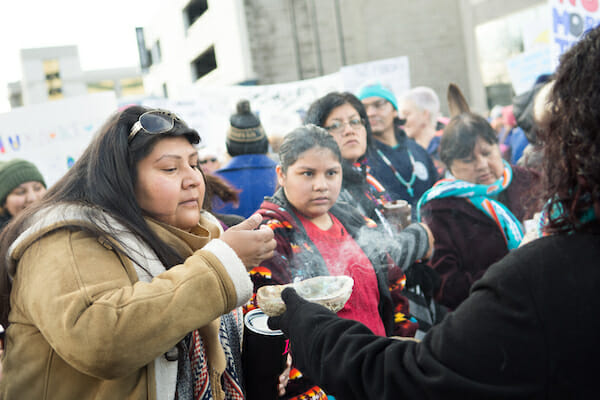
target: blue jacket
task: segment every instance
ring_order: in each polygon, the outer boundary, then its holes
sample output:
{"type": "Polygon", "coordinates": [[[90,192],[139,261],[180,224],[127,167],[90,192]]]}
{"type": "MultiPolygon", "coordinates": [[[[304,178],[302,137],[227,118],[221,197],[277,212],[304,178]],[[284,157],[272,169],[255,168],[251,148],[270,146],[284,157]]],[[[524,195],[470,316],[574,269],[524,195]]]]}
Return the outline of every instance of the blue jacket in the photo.
{"type": "Polygon", "coordinates": [[[414,184],[413,185],[414,193],[411,197],[406,188],[396,177],[394,173],[386,163],[375,152],[367,159],[371,174],[384,186],[393,200],[402,199],[406,200],[413,206],[413,211],[416,210],[416,204],[423,193],[431,187],[438,180],[438,175],[432,159],[425,149],[423,148],[412,139],[408,138],[402,129],[397,129],[395,133],[398,144],[393,148],[381,142],[376,140],[375,146],[387,157],[398,172],[407,181],[409,181],[413,172],[413,168],[410,161],[407,150],[409,150],[413,156],[416,166],[415,170],[416,175],[414,184]]]}
{"type": "Polygon", "coordinates": [[[510,161],[511,165],[515,165],[519,160],[522,156],[523,152],[525,148],[529,143],[524,131],[519,127],[515,127],[511,133],[508,139],[509,145],[511,149],[511,157],[510,161]]]}
{"type": "Polygon", "coordinates": [[[277,185],[277,178],[275,168],[277,164],[267,156],[263,154],[247,154],[233,157],[226,166],[216,171],[215,174],[223,178],[237,189],[242,190],[239,194],[239,208],[230,202],[224,203],[217,198],[213,204],[213,211],[222,214],[234,214],[247,218],[253,214],[260,206],[263,201],[265,196],[273,196],[277,185]]]}

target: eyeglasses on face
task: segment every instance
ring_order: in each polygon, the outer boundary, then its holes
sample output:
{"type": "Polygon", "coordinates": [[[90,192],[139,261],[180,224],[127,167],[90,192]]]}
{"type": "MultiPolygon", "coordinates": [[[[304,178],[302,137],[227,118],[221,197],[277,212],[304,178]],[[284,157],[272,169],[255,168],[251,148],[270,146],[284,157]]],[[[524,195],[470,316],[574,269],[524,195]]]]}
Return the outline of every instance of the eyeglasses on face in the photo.
{"type": "Polygon", "coordinates": [[[383,99],[380,99],[370,103],[363,103],[364,106],[367,111],[372,107],[376,109],[376,110],[380,110],[384,109],[389,102],[387,100],[383,99]]]}
{"type": "Polygon", "coordinates": [[[171,131],[174,127],[176,121],[182,125],[187,126],[180,118],[173,113],[165,110],[156,109],[156,110],[147,111],[141,115],[132,127],[128,139],[129,142],[142,130],[149,134],[162,134],[171,131]]]}
{"type": "Polygon", "coordinates": [[[199,164],[204,165],[208,163],[208,162],[212,162],[213,163],[218,161],[217,158],[209,158],[207,159],[199,160],[199,164]]]}
{"type": "Polygon", "coordinates": [[[326,130],[332,134],[341,134],[344,130],[346,125],[350,126],[351,129],[354,130],[358,129],[360,127],[364,127],[364,120],[360,118],[354,118],[346,122],[339,121],[335,121],[331,124],[325,127],[326,130]]]}

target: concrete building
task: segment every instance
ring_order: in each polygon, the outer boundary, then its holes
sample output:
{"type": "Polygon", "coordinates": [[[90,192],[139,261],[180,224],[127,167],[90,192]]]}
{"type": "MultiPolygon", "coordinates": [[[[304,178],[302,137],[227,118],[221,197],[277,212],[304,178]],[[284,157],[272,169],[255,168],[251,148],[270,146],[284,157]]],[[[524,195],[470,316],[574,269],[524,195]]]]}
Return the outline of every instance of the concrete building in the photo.
{"type": "Polygon", "coordinates": [[[133,96],[140,96],[144,94],[141,70],[137,67],[85,71],[81,70],[78,50],[76,46],[61,46],[21,50],[22,80],[8,84],[10,106],[14,108],[20,106],[34,104],[101,91],[113,90],[118,98],[133,96]]]}
{"type": "MultiPolygon", "coordinates": [[[[301,80],[335,72],[343,66],[408,55],[411,86],[430,86],[444,99],[449,81],[458,84],[475,110],[485,112],[491,105],[510,101],[510,82],[505,71],[488,78],[482,72],[482,65],[494,70],[494,63],[482,59],[481,48],[493,51],[485,53],[507,58],[522,50],[523,37],[506,36],[504,42],[517,41],[516,45],[499,45],[510,49],[490,49],[485,37],[478,36],[479,28],[495,21],[505,21],[505,25],[524,24],[518,16],[528,12],[544,13],[548,2],[541,0],[428,0],[418,1],[372,0],[172,0],[166,3],[155,21],[139,30],[140,58],[145,69],[144,84],[148,94],[176,98],[184,95],[195,85],[267,84],[301,80]]],[[[446,109],[446,102],[442,100],[442,108],[446,109]]]]}
{"type": "Polygon", "coordinates": [[[209,3],[205,0],[172,0],[164,3],[154,22],[138,31],[138,44],[140,48],[140,61],[143,69],[147,71],[144,77],[144,85],[148,94],[152,96],[179,97],[186,94],[192,85],[200,81],[204,84],[237,84],[249,81],[256,82],[257,76],[252,68],[251,51],[243,1],[239,0],[213,1],[209,3]]]}

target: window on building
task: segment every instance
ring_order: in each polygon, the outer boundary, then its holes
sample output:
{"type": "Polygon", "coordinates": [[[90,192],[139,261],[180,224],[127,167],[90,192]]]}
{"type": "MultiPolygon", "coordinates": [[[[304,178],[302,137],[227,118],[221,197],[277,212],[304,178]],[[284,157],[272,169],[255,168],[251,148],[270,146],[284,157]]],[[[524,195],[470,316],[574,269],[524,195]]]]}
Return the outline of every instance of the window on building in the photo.
{"type": "Polygon", "coordinates": [[[134,78],[130,78],[120,79],[120,83],[122,91],[122,96],[126,97],[127,96],[139,96],[145,94],[143,83],[143,79],[140,77],[136,77],[134,78]]]}
{"type": "Polygon", "coordinates": [[[207,50],[205,51],[192,62],[192,73],[194,81],[199,79],[206,75],[217,68],[214,46],[212,46],[207,50]]]}
{"type": "Polygon", "coordinates": [[[45,77],[48,99],[51,100],[62,99],[64,96],[62,90],[62,81],[60,75],[59,61],[56,59],[52,59],[48,60],[44,60],[42,63],[43,70],[45,77]]]}
{"type": "Polygon", "coordinates": [[[160,40],[157,40],[154,44],[151,50],[151,60],[152,64],[157,64],[161,62],[162,58],[160,40]]]}
{"type": "Polygon", "coordinates": [[[539,70],[540,66],[547,65],[542,57],[544,48],[549,49],[549,30],[551,26],[549,19],[551,14],[548,10],[548,4],[541,4],[512,14],[478,25],[475,30],[481,75],[486,91],[488,107],[491,109],[494,105],[506,105],[511,104],[513,95],[520,93],[515,89],[521,86],[532,86],[537,76],[544,71],[539,70]],[[530,65],[524,64],[526,60],[530,65]]]}
{"type": "Polygon", "coordinates": [[[95,82],[91,82],[87,84],[87,89],[89,93],[94,93],[107,91],[111,91],[115,89],[115,84],[113,80],[102,80],[95,82]]]}
{"type": "Polygon", "coordinates": [[[183,10],[185,22],[186,29],[190,27],[198,18],[207,11],[208,7],[207,0],[191,0],[183,10]]]}

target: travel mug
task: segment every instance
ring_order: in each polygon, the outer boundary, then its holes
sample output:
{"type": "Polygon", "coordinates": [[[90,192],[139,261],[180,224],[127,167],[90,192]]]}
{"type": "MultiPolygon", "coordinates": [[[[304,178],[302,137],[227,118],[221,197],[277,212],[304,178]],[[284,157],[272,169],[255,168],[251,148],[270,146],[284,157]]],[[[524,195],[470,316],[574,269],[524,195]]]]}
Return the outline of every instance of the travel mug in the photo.
{"type": "Polygon", "coordinates": [[[286,365],[289,341],[280,330],[270,330],[267,324],[268,316],[259,308],[246,313],[244,320],[245,324],[242,351],[242,360],[246,400],[270,400],[278,398],[278,379],[285,369],[286,365]]]}

